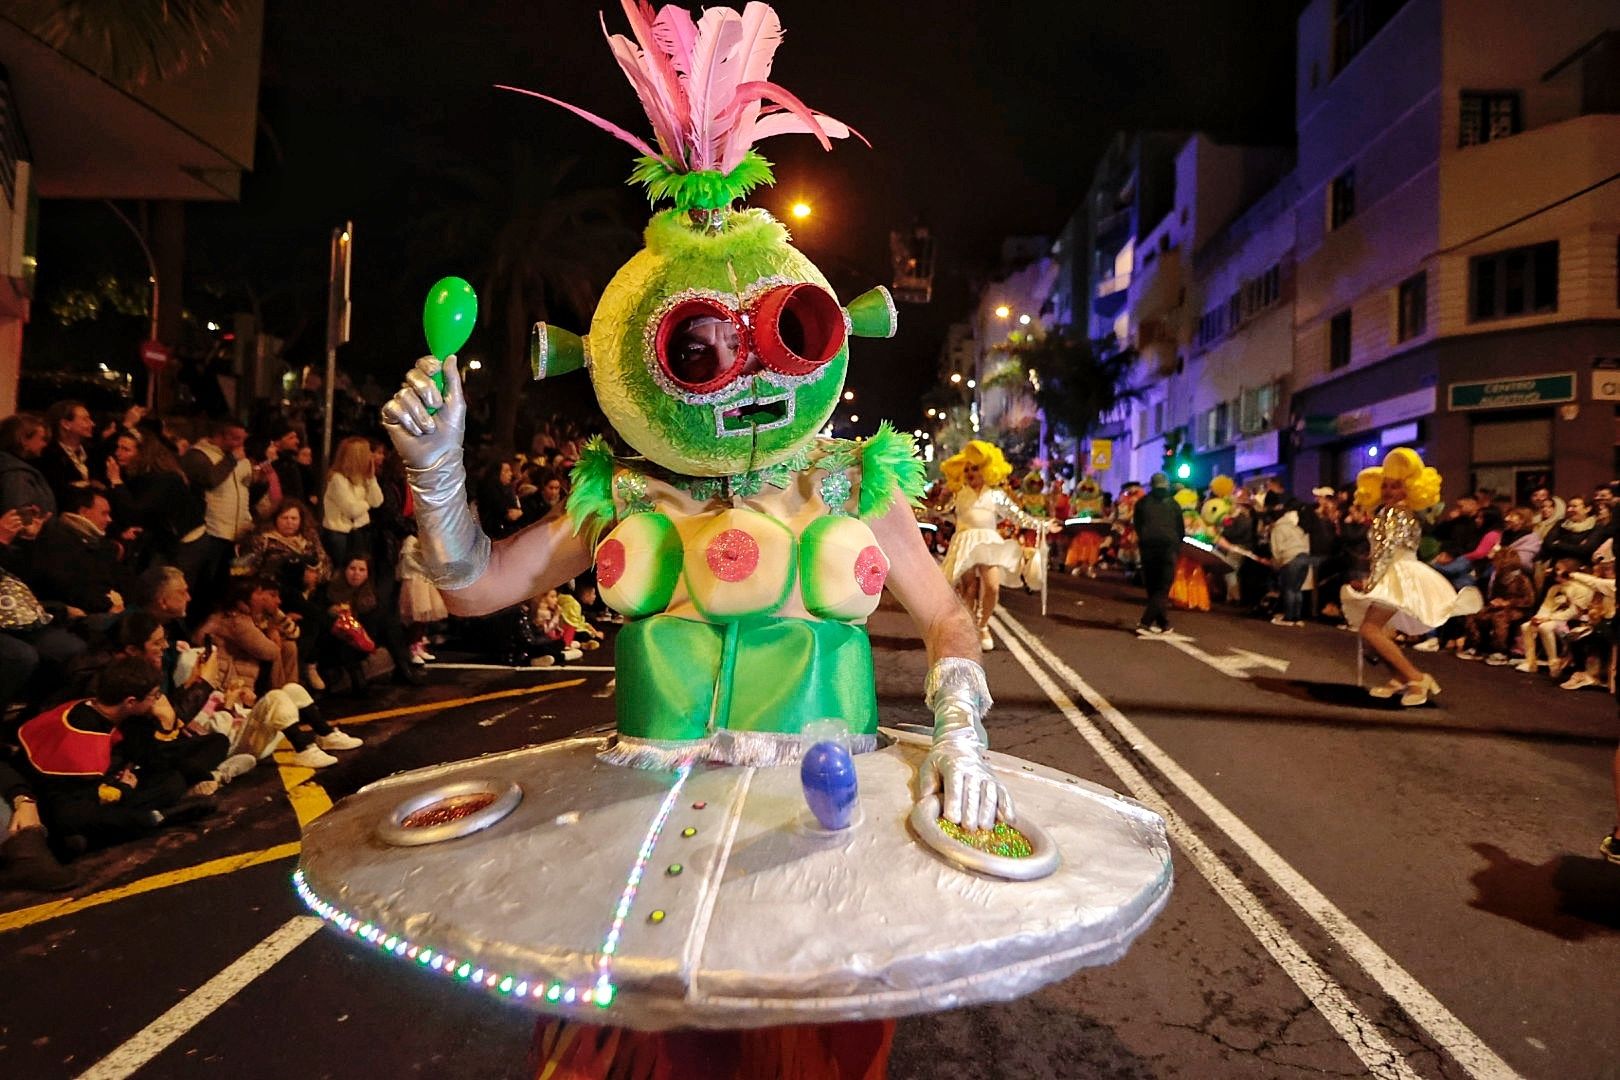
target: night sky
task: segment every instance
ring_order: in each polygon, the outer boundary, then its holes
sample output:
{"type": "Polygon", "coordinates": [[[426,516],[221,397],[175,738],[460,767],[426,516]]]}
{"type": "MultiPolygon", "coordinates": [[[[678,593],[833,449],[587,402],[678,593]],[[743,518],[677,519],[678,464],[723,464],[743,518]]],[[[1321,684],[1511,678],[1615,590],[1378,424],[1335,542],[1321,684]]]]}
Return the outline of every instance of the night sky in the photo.
{"type": "MultiPolygon", "coordinates": [[[[1077,206],[1107,136],[1116,130],[1148,127],[1199,129],[1235,141],[1286,142],[1291,138],[1293,37],[1300,0],[1063,4],[786,0],[776,4],[787,32],[771,76],[811,106],[860,128],[874,148],[846,141],[824,154],[810,137],[787,136],[762,143],[779,181],[752,201],[777,210],[801,195],[816,205],[815,218],[794,230],[799,242],[841,289],[887,282],[887,230],[920,221],[933,228],[941,262],[932,305],[903,307],[895,342],[855,342],[850,383],[871,415],[916,425],[946,324],[966,316],[974,285],[993,273],[999,240],[1008,234],[1054,234],[1077,206]]],[[[614,188],[630,169],[630,148],[552,106],[490,89],[502,81],[555,94],[647,136],[649,127],[602,40],[594,4],[271,0],[267,14],[258,160],[240,205],[195,206],[189,216],[190,271],[197,279],[254,281],[272,330],[290,338],[293,358],[314,359],[320,348],[326,241],[331,225],[352,217],[356,224],[354,340],[343,361],[357,370],[402,371],[418,352],[420,299],[435,276],[459,269],[425,234],[445,171],[468,166],[499,174],[521,141],[542,161],[577,159],[569,183],[614,188]]],[[[232,304],[228,286],[215,299],[187,292],[193,309],[232,304]]],[[[62,229],[87,210],[46,207],[62,229]]],[[[626,217],[639,226],[647,211],[626,193],[626,217]]],[[[617,5],[606,7],[610,30],[628,32],[617,5]]]]}

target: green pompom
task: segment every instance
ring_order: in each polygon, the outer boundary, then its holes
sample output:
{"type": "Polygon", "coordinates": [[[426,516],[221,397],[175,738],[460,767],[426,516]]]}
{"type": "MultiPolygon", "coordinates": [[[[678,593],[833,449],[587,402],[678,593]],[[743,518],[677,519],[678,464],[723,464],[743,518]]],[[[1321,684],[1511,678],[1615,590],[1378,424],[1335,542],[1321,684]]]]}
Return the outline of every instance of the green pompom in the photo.
{"type": "Polygon", "coordinates": [[[655,156],[640,156],[628,182],[642,184],[646,189],[650,204],[672,199],[678,212],[725,209],[746,196],[757,186],[773,184],[774,178],[770,163],[755,151],[749,150],[731,172],[723,174],[712,170],[687,172],[676,169],[667,159],[655,156]]]}
{"type": "Polygon", "coordinates": [[[612,450],[601,436],[595,436],[588,441],[570,475],[571,487],[567,507],[576,535],[585,530],[590,545],[594,548],[598,537],[617,518],[612,492],[612,484],[615,462],[612,450]]]}
{"type": "Polygon", "coordinates": [[[907,503],[913,505],[919,504],[927,485],[926,466],[919,457],[913,436],[895,430],[888,421],[883,421],[874,436],[860,442],[860,488],[858,512],[860,518],[867,519],[881,516],[889,510],[896,491],[904,496],[907,503]]]}

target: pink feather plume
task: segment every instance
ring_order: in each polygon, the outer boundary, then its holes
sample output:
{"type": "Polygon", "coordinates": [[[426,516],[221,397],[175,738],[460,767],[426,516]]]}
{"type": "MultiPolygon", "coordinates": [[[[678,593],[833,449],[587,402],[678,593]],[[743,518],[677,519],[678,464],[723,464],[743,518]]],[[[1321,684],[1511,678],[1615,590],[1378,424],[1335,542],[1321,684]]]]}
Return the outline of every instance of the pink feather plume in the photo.
{"type": "Polygon", "coordinates": [[[741,12],[721,7],[707,8],[695,23],[689,11],[670,4],[655,12],[648,0],[620,0],[634,38],[603,31],[613,55],[635,91],[653,127],[660,151],[601,117],[548,95],[509,86],[498,87],[556,103],[650,156],[661,156],[678,169],[732,171],[757,140],[784,134],[811,134],[828,150],[831,138],[863,137],[838,120],[814,111],[769,78],[776,51],[784,37],[780,19],[769,4],[753,0],[741,12]]]}

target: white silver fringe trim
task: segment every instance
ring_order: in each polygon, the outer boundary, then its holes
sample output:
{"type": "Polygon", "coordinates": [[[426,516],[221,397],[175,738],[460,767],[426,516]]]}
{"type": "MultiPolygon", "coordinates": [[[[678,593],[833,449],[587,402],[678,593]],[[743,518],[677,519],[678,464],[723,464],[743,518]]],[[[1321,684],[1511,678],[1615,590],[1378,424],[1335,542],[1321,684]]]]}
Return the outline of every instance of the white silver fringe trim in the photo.
{"type": "Polygon", "coordinates": [[[605,764],[648,770],[670,770],[695,761],[707,760],[709,756],[708,738],[693,740],[661,740],[630,737],[620,734],[615,736],[613,743],[597,754],[597,759],[605,764]]]}
{"type": "MultiPolygon", "coordinates": [[[[598,753],[596,758],[605,764],[651,770],[670,770],[699,760],[742,767],[765,768],[798,764],[806,748],[801,735],[789,733],[720,730],[707,738],[695,740],[658,740],[617,735],[613,744],[598,753]]],[[[850,735],[850,751],[855,754],[871,752],[880,745],[875,734],[850,735]]]]}
{"type": "MultiPolygon", "coordinates": [[[[802,736],[791,733],[722,730],[714,732],[711,739],[708,759],[713,762],[755,768],[765,768],[798,764],[807,748],[802,736]]],[[[878,742],[876,735],[851,734],[849,738],[851,752],[857,754],[869,752],[877,748],[878,742]]]]}

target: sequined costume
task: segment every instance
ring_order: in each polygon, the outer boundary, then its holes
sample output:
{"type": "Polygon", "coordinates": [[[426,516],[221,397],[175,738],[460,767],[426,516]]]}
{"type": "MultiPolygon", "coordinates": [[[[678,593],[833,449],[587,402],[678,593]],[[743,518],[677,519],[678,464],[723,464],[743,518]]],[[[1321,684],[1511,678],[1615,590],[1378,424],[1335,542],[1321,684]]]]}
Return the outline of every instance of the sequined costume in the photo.
{"type": "Polygon", "coordinates": [[[1424,636],[1453,617],[1478,612],[1484,604],[1478,590],[1470,586],[1458,593],[1442,575],[1416,558],[1422,535],[1422,523],[1416,514],[1402,506],[1381,506],[1376,512],[1368,530],[1371,560],[1369,573],[1363,590],[1347,585],[1341,590],[1341,606],[1350,628],[1359,628],[1369,609],[1376,605],[1396,610],[1388,625],[1408,635],[1424,636]]]}

